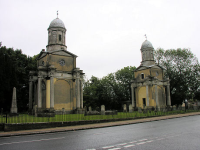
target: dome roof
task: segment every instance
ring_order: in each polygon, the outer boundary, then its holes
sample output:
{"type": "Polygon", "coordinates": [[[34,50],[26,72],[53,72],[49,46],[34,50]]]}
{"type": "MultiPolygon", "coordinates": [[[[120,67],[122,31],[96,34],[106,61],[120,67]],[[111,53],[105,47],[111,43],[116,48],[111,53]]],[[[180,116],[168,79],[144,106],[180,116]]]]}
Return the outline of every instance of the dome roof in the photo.
{"type": "Polygon", "coordinates": [[[145,40],[142,44],[141,49],[148,48],[153,48],[153,47],[151,43],[152,42],[150,42],[147,40],[145,40]]]}
{"type": "Polygon", "coordinates": [[[56,27],[65,28],[65,26],[63,22],[63,21],[58,18],[55,19],[50,23],[49,28],[56,27]]]}

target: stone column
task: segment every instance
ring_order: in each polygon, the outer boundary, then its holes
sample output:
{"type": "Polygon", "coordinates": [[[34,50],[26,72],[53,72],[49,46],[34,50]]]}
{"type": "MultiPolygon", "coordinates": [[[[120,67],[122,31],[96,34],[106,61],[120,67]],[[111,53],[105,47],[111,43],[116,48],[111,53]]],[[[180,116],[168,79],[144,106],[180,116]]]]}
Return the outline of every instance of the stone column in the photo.
{"type": "Polygon", "coordinates": [[[50,78],[50,108],[54,109],[54,78],[52,75],[50,78]]]}
{"type": "Polygon", "coordinates": [[[46,108],[50,108],[50,81],[48,78],[46,81],[46,108]]]}
{"type": "Polygon", "coordinates": [[[147,102],[147,106],[149,106],[149,96],[148,85],[146,85],[146,94],[147,102]]]}
{"type": "Polygon", "coordinates": [[[80,74],[81,73],[77,72],[76,77],[76,106],[78,110],[80,107],[80,74]]]}
{"type": "Polygon", "coordinates": [[[158,96],[158,89],[156,84],[155,86],[155,95],[156,103],[156,107],[159,107],[158,96]]]}
{"type": "Polygon", "coordinates": [[[83,108],[83,89],[82,80],[80,80],[80,98],[81,104],[81,108],[83,108]]]}
{"type": "Polygon", "coordinates": [[[38,102],[37,105],[38,103],[38,108],[42,108],[42,92],[41,81],[42,81],[41,77],[38,76],[38,89],[37,87],[38,91],[38,102]]]}
{"type": "Polygon", "coordinates": [[[135,103],[134,94],[134,88],[135,87],[131,86],[131,90],[132,98],[132,107],[135,107],[135,103]]]}
{"type": "Polygon", "coordinates": [[[37,96],[38,98],[37,94],[37,90],[38,92],[37,88],[37,84],[35,82],[34,84],[34,103],[33,108],[35,104],[36,106],[37,104],[37,96]]]}
{"type": "Polygon", "coordinates": [[[33,94],[33,90],[32,88],[33,86],[32,81],[29,81],[29,110],[33,109],[32,108],[32,103],[33,99],[32,101],[33,94]]]}
{"type": "Polygon", "coordinates": [[[167,85],[167,105],[170,106],[171,106],[171,102],[170,93],[170,85],[167,85]]]}

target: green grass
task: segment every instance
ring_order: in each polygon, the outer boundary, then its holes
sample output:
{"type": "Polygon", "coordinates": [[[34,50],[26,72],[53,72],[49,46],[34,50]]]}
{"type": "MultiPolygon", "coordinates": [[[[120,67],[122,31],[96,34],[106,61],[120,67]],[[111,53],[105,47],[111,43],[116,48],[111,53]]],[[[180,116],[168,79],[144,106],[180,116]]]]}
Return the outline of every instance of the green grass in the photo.
{"type": "MultiPolygon", "coordinates": [[[[183,110],[175,110],[173,111],[164,112],[160,111],[156,112],[152,111],[148,111],[145,113],[134,112],[130,113],[120,112],[119,111],[117,115],[92,115],[84,116],[84,114],[71,114],[59,115],[55,115],[55,117],[36,117],[31,115],[25,114],[19,114],[19,116],[8,117],[7,119],[7,123],[26,123],[45,122],[61,122],[72,121],[91,120],[97,120],[116,119],[137,118],[148,117],[159,116],[176,114],[185,113],[185,111],[183,110]]],[[[0,123],[6,123],[6,117],[3,117],[6,115],[0,115],[0,123]]],[[[187,110],[187,112],[196,112],[200,110],[198,110],[187,110]]]]}

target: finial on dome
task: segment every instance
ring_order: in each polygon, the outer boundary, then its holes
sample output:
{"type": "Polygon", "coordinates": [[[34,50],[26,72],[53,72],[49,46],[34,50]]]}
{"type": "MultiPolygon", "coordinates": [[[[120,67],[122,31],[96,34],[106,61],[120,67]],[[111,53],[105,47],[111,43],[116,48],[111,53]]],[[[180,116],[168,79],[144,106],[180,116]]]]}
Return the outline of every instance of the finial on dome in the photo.
{"type": "Polygon", "coordinates": [[[145,33],[144,37],[145,35],[145,37],[147,41],[147,37],[145,33]]]}
{"type": "Polygon", "coordinates": [[[58,10],[57,12],[57,19],[58,17],[58,10]]]}

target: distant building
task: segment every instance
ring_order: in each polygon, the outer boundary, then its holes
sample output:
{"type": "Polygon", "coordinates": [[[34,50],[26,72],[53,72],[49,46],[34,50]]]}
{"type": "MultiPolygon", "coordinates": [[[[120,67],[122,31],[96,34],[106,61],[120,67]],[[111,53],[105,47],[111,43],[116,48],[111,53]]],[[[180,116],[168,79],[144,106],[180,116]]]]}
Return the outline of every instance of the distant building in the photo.
{"type": "Polygon", "coordinates": [[[38,105],[37,106],[38,113],[43,112],[54,111],[58,113],[64,110],[70,113],[75,112],[73,111],[79,112],[83,107],[83,95],[82,82],[84,73],[76,65],[76,60],[77,56],[71,52],[67,51],[67,46],[65,45],[65,41],[66,29],[63,21],[56,17],[50,24],[48,30],[48,44],[46,47],[46,51],[44,50],[41,52],[37,60],[37,71],[31,71],[29,75],[30,75],[29,84],[29,109],[32,110],[34,105],[38,105]]]}
{"type": "Polygon", "coordinates": [[[145,108],[149,108],[153,107],[158,109],[161,108],[172,105],[171,104],[170,93],[170,82],[169,78],[164,78],[164,73],[165,69],[157,64],[155,63],[154,56],[154,49],[151,43],[147,40],[145,40],[142,44],[141,49],[142,61],[140,65],[134,72],[135,79],[133,80],[131,84],[132,102],[132,106],[135,107],[145,108]]]}

